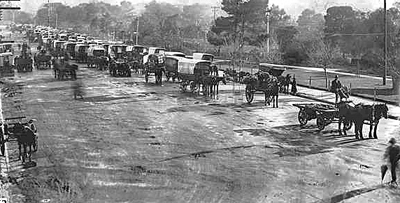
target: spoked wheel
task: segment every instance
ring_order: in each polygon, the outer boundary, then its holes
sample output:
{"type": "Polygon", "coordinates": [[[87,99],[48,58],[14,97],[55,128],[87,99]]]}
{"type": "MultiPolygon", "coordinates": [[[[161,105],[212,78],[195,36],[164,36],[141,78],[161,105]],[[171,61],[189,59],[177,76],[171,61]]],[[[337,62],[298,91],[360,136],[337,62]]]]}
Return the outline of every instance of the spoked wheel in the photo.
{"type": "Polygon", "coordinates": [[[323,130],[325,128],[326,124],[326,123],[325,119],[321,116],[317,116],[317,118],[316,123],[319,130],[323,130]]]}
{"type": "Polygon", "coordinates": [[[210,86],[208,85],[203,85],[202,89],[203,87],[202,91],[203,95],[208,95],[209,90],[208,92],[210,86]]]}
{"type": "Polygon", "coordinates": [[[300,124],[300,126],[303,126],[307,124],[308,120],[308,116],[305,110],[303,109],[301,109],[298,114],[298,120],[300,124]]]}
{"type": "Polygon", "coordinates": [[[254,93],[251,89],[250,87],[246,87],[245,93],[246,99],[249,105],[253,100],[254,98],[254,93]]]}
{"type": "Polygon", "coordinates": [[[180,84],[180,88],[181,92],[186,92],[188,83],[186,81],[182,81],[180,84]]]}
{"type": "Polygon", "coordinates": [[[192,81],[189,83],[190,87],[190,91],[193,93],[198,89],[197,84],[196,84],[192,81]]]}
{"type": "Polygon", "coordinates": [[[345,120],[343,124],[344,124],[344,128],[346,131],[351,129],[351,128],[353,124],[351,121],[345,120]]]}

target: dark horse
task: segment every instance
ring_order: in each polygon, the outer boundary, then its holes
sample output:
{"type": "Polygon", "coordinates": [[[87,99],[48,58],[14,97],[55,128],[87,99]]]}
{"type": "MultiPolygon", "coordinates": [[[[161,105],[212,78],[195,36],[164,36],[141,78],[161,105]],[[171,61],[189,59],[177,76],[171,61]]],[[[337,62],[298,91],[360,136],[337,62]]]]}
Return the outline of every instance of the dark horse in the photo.
{"type": "Polygon", "coordinates": [[[279,90],[280,92],[288,94],[289,92],[289,85],[291,82],[291,78],[290,74],[287,74],[285,78],[285,76],[278,76],[279,86],[280,89],[279,90]]]}
{"type": "Polygon", "coordinates": [[[279,88],[279,82],[277,78],[273,76],[272,76],[267,79],[267,87],[265,91],[265,105],[270,105],[270,102],[274,103],[273,104],[273,108],[278,108],[278,104],[279,88]]]}
{"type": "MultiPolygon", "coordinates": [[[[360,139],[358,138],[364,139],[362,134],[363,124],[364,126],[364,121],[368,121],[369,125],[370,125],[369,138],[373,138],[377,139],[377,129],[379,121],[382,117],[387,119],[388,115],[388,108],[386,104],[380,104],[366,105],[361,103],[354,106],[354,107],[349,105],[349,102],[338,102],[339,114],[339,134],[341,135],[340,127],[342,122],[346,120],[355,123],[355,133],[356,139],[360,139]],[[373,136],[371,135],[373,130],[373,136]]],[[[346,136],[346,132],[344,128],[344,133],[346,136]]]]}
{"type": "Polygon", "coordinates": [[[13,131],[18,143],[19,149],[19,160],[23,159],[21,160],[24,164],[25,160],[27,156],[29,160],[29,162],[31,162],[31,158],[32,150],[35,146],[36,136],[34,132],[27,126],[24,125],[20,123],[18,123],[14,125],[14,129],[13,131]],[[22,147],[23,149],[23,155],[22,152],[22,147]]]}

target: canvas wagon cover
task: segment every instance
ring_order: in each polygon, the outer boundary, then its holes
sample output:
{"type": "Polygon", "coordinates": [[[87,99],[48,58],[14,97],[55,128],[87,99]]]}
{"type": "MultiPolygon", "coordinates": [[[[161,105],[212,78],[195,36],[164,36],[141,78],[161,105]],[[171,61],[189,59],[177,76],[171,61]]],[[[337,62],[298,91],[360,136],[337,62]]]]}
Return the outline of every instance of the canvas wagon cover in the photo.
{"type": "Polygon", "coordinates": [[[178,73],[187,74],[194,74],[194,70],[196,65],[198,61],[196,60],[187,59],[183,59],[178,61],[178,73]]]}

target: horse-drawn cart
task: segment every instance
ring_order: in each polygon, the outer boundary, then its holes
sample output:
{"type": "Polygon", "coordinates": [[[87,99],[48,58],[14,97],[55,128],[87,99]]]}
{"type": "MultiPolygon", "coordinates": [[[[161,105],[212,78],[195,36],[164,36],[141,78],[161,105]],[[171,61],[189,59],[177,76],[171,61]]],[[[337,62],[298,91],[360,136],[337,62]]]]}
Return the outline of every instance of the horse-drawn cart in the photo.
{"type": "Polygon", "coordinates": [[[128,63],[124,61],[112,61],[109,66],[109,71],[110,75],[114,77],[118,76],[131,77],[131,71],[130,67],[128,63]]]}
{"type": "Polygon", "coordinates": [[[259,72],[254,75],[250,76],[245,76],[242,83],[246,84],[245,93],[246,99],[249,104],[254,100],[254,94],[259,91],[263,92],[265,96],[265,105],[269,104],[273,101],[273,107],[278,106],[279,82],[277,78],[287,69],[283,68],[265,66],[260,63],[259,72]]]}
{"type": "MultiPolygon", "coordinates": [[[[306,125],[309,120],[316,119],[316,123],[319,130],[322,130],[328,125],[335,122],[337,123],[339,120],[339,109],[334,106],[334,105],[318,103],[297,103],[291,105],[295,106],[299,108],[298,119],[300,126],[302,126],[306,125]]],[[[348,130],[352,127],[352,122],[344,120],[344,127],[347,131],[348,130]]]]}
{"type": "MultiPolygon", "coordinates": [[[[26,157],[31,161],[31,153],[37,151],[38,147],[38,143],[37,130],[33,123],[32,119],[26,123],[26,116],[21,116],[19,117],[5,118],[4,133],[7,137],[8,136],[6,140],[3,140],[2,144],[4,145],[4,141],[9,141],[14,140],[18,142],[19,148],[19,159],[25,162],[26,157]]],[[[3,147],[2,145],[2,152],[4,155],[3,147]]]]}
{"type": "Polygon", "coordinates": [[[51,55],[46,54],[46,52],[41,52],[41,53],[34,56],[34,60],[35,66],[38,70],[43,69],[47,69],[51,68],[51,55]]]}
{"type": "Polygon", "coordinates": [[[19,57],[15,58],[15,65],[18,73],[19,72],[32,72],[33,67],[32,66],[33,62],[32,64],[32,60],[29,56],[29,58],[22,58],[19,57]]]}
{"type": "Polygon", "coordinates": [[[181,89],[184,93],[186,91],[188,86],[189,86],[191,92],[195,92],[195,91],[200,89],[201,85],[203,85],[203,92],[208,90],[204,86],[208,84],[205,84],[205,80],[210,77],[211,62],[209,61],[201,60],[187,59],[183,59],[178,61],[178,77],[181,81],[180,86],[181,89]]]}

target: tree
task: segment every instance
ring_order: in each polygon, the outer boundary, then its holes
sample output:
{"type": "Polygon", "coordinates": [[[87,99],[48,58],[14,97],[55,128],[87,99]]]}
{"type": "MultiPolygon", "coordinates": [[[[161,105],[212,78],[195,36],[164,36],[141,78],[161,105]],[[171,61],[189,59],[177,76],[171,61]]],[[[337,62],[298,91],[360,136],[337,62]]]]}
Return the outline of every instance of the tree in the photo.
{"type": "Polygon", "coordinates": [[[314,66],[317,67],[322,67],[324,70],[325,76],[326,88],[328,88],[327,68],[330,68],[334,63],[335,59],[340,57],[341,53],[339,47],[332,42],[327,40],[325,41],[321,40],[314,44],[312,48],[307,51],[307,54],[309,58],[309,63],[314,66]]]}

